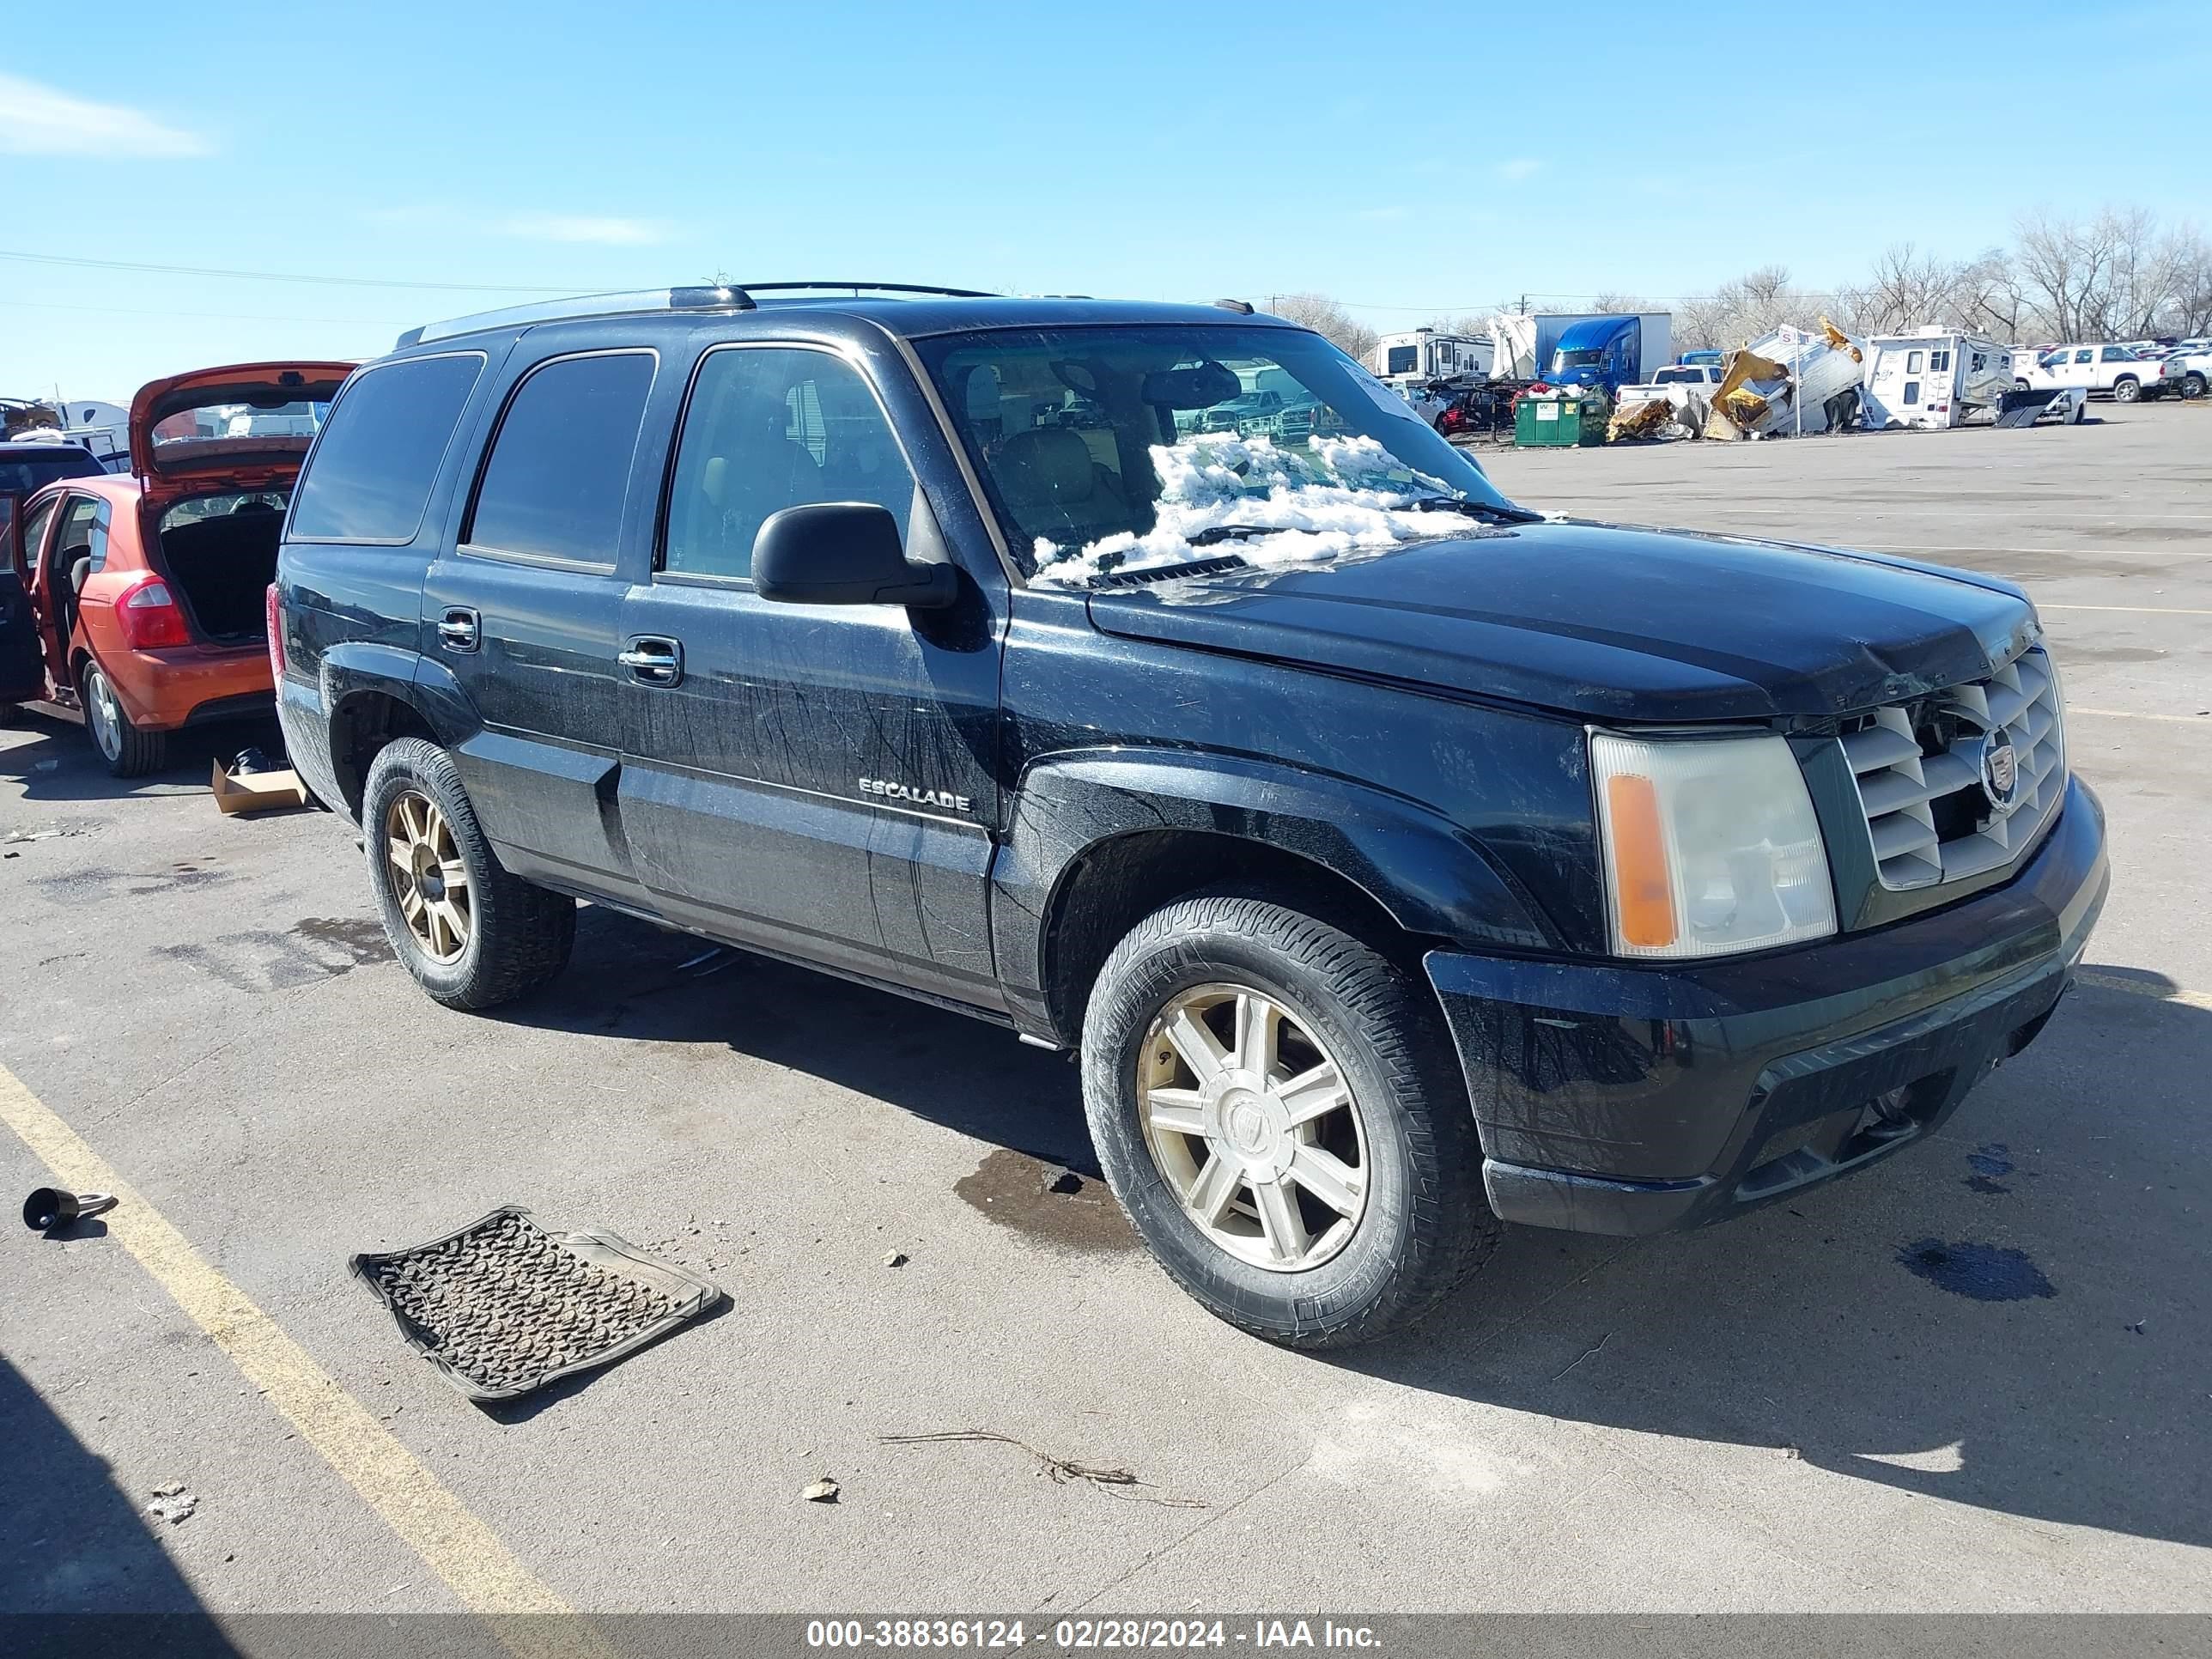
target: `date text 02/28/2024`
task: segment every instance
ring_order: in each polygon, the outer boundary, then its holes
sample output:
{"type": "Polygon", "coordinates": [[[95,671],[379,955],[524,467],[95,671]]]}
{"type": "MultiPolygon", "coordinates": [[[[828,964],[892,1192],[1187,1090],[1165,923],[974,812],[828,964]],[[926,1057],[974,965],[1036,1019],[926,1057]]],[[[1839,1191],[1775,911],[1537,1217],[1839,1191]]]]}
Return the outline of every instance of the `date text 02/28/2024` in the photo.
{"type": "Polygon", "coordinates": [[[894,1620],[815,1620],[806,1625],[805,1644],[811,1650],[1021,1649],[1030,1646],[1066,1651],[1204,1650],[1239,1645],[1262,1651],[1319,1648],[1373,1650],[1380,1643],[1370,1626],[1297,1619],[1252,1619],[1248,1628],[1232,1628],[1222,1619],[1065,1618],[1030,1633],[1022,1619],[904,1618],[894,1620]]]}

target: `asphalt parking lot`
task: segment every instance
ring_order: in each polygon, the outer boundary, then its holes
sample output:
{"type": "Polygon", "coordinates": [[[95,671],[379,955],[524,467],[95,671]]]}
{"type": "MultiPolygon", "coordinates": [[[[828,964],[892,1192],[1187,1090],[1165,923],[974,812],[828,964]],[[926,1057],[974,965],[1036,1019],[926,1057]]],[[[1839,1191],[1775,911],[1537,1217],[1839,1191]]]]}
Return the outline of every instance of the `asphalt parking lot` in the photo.
{"type": "MultiPolygon", "coordinates": [[[[208,760],[234,733],[178,744],[172,771],[135,787],[110,781],[75,725],[37,712],[0,732],[0,1060],[19,1081],[14,1121],[48,1112],[180,1234],[181,1253],[115,1215],[61,1243],[14,1228],[0,1254],[0,1607],[437,1612],[493,1603],[614,1612],[1577,1609],[2212,1610],[2212,1303],[2203,1188],[2212,1130],[2212,962],[2203,843],[2212,795],[2212,408],[2099,408],[2093,426],[1483,457],[1517,499],[1593,516],[1874,547],[2007,574],[2035,592],[2067,683],[2071,761],[2107,806],[2115,885],[2080,984],[2034,1048],[1984,1084],[1943,1134],[1858,1179],[1704,1233],[1632,1243],[1513,1231],[1486,1273],[1412,1339],[1335,1358],[1279,1352],[1209,1319],[1138,1249],[1091,1170],[1073,1067],[993,1028],[587,909],[571,969],[547,996],[489,1018],[447,1012],[422,997],[383,945],[352,835],[327,814],[221,819],[206,796],[208,760]],[[729,1300],[709,1321],[581,1383],[495,1412],[468,1405],[412,1357],[345,1260],[439,1235],[506,1202],[562,1227],[600,1226],[711,1273],[729,1300]],[[149,1493],[180,1482],[198,1505],[175,1524],[145,1516],[149,1493]],[[1046,1457],[1134,1474],[1139,1486],[1054,1477],[1046,1457]],[[969,1430],[1008,1438],[896,1445],[883,1437],[969,1430]],[[825,1474],[839,1502],[799,1499],[825,1474]]],[[[20,1133],[0,1131],[0,1185],[13,1197],[52,1178],[20,1133]]]]}

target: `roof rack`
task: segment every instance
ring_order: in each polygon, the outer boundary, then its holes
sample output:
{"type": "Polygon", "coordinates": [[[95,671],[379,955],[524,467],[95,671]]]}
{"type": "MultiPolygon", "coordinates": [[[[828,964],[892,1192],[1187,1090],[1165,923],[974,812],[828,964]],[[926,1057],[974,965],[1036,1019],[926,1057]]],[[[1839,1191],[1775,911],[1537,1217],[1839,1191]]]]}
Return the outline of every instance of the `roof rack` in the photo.
{"type": "Polygon", "coordinates": [[[674,310],[750,310],[757,308],[754,293],[779,296],[805,293],[831,293],[860,297],[871,294],[962,298],[996,297],[984,291],[908,283],[841,281],[792,281],[781,282],[689,285],[586,295],[505,307],[420,325],[399,335],[395,349],[500,326],[526,325],[542,322],[674,310]]]}

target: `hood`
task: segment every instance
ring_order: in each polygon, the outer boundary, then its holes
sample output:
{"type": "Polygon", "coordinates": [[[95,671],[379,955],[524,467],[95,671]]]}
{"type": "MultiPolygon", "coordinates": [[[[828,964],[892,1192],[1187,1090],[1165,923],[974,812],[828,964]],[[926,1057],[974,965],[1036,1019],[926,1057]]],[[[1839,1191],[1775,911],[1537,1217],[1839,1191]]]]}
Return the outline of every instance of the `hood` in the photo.
{"type": "Polygon", "coordinates": [[[270,362],[208,368],[155,380],[141,388],[131,403],[128,423],[131,466],[151,495],[211,489],[234,479],[251,479],[252,487],[264,487],[297,472],[312,440],[314,420],[300,413],[281,413],[296,405],[328,404],[354,365],[337,362],[270,362]],[[223,417],[221,424],[240,431],[209,432],[216,417],[199,414],[228,405],[247,405],[246,413],[223,417]]]}
{"type": "Polygon", "coordinates": [[[1999,580],[1870,555],[1696,534],[1549,521],[1463,539],[1425,543],[1329,566],[1237,571],[1089,595],[1092,621],[1106,633],[1346,671],[1534,705],[1601,721],[1673,722],[1833,714],[1904,698],[1989,673],[2036,631],[2033,610],[2021,590],[1999,580]]]}

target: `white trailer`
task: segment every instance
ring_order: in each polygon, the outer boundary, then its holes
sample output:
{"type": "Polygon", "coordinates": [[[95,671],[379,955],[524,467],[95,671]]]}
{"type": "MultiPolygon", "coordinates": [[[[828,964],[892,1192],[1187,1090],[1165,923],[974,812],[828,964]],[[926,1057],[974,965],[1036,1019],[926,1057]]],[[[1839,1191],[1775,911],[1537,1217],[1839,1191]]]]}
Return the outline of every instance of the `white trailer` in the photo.
{"type": "Polygon", "coordinates": [[[1399,387],[1463,378],[1489,378],[1497,356],[1492,341],[1486,337],[1449,334],[1426,328],[1382,336],[1371,354],[1370,367],[1377,378],[1399,387]]]}
{"type": "Polygon", "coordinates": [[[2013,349],[1968,333],[1929,326],[1905,333],[1875,337],[1869,342],[1869,356],[1862,396],[1869,429],[1909,428],[1942,429],[1963,424],[1972,414],[1993,412],[2014,379],[2013,349]]]}

